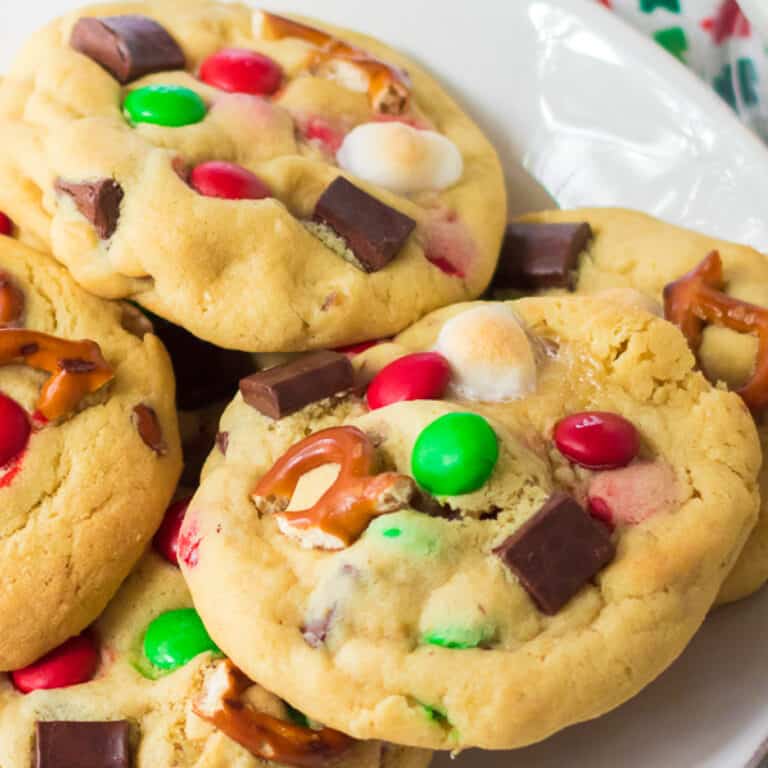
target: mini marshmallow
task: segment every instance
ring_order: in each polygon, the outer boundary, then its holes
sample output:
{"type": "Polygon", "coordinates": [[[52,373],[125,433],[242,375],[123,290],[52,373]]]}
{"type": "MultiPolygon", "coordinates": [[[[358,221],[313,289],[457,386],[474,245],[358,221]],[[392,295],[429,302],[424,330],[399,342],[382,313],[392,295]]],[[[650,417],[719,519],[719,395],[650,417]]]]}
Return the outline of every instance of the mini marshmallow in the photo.
{"type": "Polygon", "coordinates": [[[490,402],[519,399],[535,391],[537,377],[536,360],[531,342],[519,319],[509,306],[501,304],[483,305],[468,310],[445,322],[434,349],[447,359],[452,368],[451,387],[456,394],[466,399],[490,402]]]}
{"type": "Polygon", "coordinates": [[[346,137],[336,157],[341,168],[363,180],[377,185],[396,193],[406,194],[423,190],[447,188],[457,182],[463,174],[463,159],[456,145],[446,137],[434,131],[416,129],[404,123],[396,122],[367,123],[354,128],[346,137]]]}

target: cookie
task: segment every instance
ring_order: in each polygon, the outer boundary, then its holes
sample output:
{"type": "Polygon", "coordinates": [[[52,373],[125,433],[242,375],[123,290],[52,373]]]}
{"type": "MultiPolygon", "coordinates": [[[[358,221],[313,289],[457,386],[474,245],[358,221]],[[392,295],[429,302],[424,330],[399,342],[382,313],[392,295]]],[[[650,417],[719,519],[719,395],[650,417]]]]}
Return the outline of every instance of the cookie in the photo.
{"type": "Polygon", "coordinates": [[[3,511],[0,529],[0,669],[5,670],[25,665],[86,627],[104,608],[139,557],[160,522],[181,470],[178,430],[173,400],[174,382],[170,363],[161,342],[151,333],[138,337],[123,327],[134,328],[131,309],[90,296],[73,282],[64,269],[46,256],[3,236],[0,240],[0,505],[3,511]]]}
{"type": "Polygon", "coordinates": [[[535,742],[570,724],[598,716],[637,693],[675,659],[700,625],[755,523],[760,450],[752,419],[739,396],[713,388],[699,371],[686,341],[675,327],[643,311],[596,299],[564,297],[456,305],[433,313],[391,342],[372,347],[343,364],[338,354],[307,355],[248,378],[221,420],[222,442],[209,458],[180,535],[180,564],[211,635],[241,668],[307,714],[361,738],[381,738],[429,748],[512,748],[535,742]],[[313,390],[308,379],[325,382],[313,390]]]}
{"type": "MultiPolygon", "coordinates": [[[[572,287],[579,293],[604,295],[620,303],[639,303],[659,314],[664,314],[663,295],[666,286],[678,280],[702,263],[709,254],[716,250],[722,262],[725,293],[732,298],[764,308],[768,307],[768,259],[756,250],[679,228],[637,212],[614,209],[551,211],[529,216],[515,226],[528,226],[527,236],[542,229],[541,224],[555,224],[560,228],[588,225],[592,233],[575,249],[570,265],[572,287]]],[[[704,329],[697,355],[703,371],[714,382],[721,381],[736,391],[750,378],[755,368],[758,346],[754,328],[748,334],[712,324],[704,329]]],[[[719,602],[731,602],[753,593],[768,580],[768,465],[763,465],[760,475],[762,505],[758,523],[720,594],[719,602]]],[[[768,430],[762,417],[763,403],[754,410],[763,452],[768,451],[768,430]]],[[[519,283],[519,276],[510,281],[502,279],[502,287],[519,283]]],[[[519,254],[520,239],[515,251],[519,254]]],[[[534,261],[541,263],[540,255],[534,261]]]]}
{"type": "Polygon", "coordinates": [[[62,679],[60,669],[79,665],[79,657],[71,650],[60,653],[57,667],[49,660],[38,665],[37,687],[23,692],[16,687],[29,682],[31,674],[16,674],[0,683],[0,764],[7,766],[31,765],[47,768],[66,765],[199,768],[216,765],[236,765],[242,768],[280,764],[352,766],[363,768],[426,768],[431,753],[377,742],[361,743],[306,722],[302,715],[259,686],[245,680],[215,648],[200,623],[178,569],[154,552],[146,554],[84,640],[95,661],[90,679],[73,686],[62,679]],[[243,689],[237,696],[244,706],[218,727],[208,720],[206,706],[221,694],[211,688],[220,680],[235,678],[243,689]],[[260,725],[264,741],[256,755],[224,732],[246,720],[260,725]],[[262,754],[271,745],[275,750],[274,761],[262,754]],[[62,687],[40,688],[41,682],[62,687]]]}
{"type": "Polygon", "coordinates": [[[417,65],[371,38],[315,22],[308,26],[240,5],[202,0],[156,0],[148,3],[97,6],[70,14],[34,35],[0,87],[0,137],[10,149],[0,160],[0,201],[30,242],[45,244],[87,290],[107,298],[129,298],[197,336],[225,348],[262,352],[334,347],[397,332],[432,309],[482,293],[494,270],[504,225],[505,193],[499,161],[490,143],[443,89],[417,65]]]}

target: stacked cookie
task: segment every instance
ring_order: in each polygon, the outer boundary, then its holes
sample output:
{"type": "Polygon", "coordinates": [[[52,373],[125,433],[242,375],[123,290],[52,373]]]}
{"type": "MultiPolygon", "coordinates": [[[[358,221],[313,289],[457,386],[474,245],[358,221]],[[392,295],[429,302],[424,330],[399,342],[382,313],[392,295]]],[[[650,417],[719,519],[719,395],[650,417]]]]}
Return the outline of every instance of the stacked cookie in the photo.
{"type": "Polygon", "coordinates": [[[351,32],[209,0],[151,0],[89,8],[55,21],[33,37],[0,87],[0,205],[12,218],[0,243],[0,533],[0,670],[0,767],[81,768],[259,765],[419,768],[438,750],[518,748],[614,708],[641,690],[682,652],[715,602],[744,597],[768,579],[767,525],[760,507],[762,427],[754,426],[768,400],[764,348],[768,334],[762,255],[621,211],[548,212],[505,225],[505,189],[497,156],[478,128],[424,71],[381,43],[351,32]]]}

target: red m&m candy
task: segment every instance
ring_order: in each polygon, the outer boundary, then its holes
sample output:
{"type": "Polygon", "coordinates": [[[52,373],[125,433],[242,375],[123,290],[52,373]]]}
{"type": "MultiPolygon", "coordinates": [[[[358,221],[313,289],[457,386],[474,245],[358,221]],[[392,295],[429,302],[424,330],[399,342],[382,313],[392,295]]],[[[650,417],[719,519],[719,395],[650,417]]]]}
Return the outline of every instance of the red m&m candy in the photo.
{"type": "Polygon", "coordinates": [[[92,679],[97,669],[99,661],[99,652],[95,642],[89,633],[85,633],[68,640],[63,644],[27,667],[11,672],[11,679],[17,690],[26,693],[36,690],[60,688],[81,684],[92,679]]]}
{"type": "Polygon", "coordinates": [[[241,166],[230,163],[218,161],[212,161],[198,165],[191,171],[189,180],[192,187],[202,195],[233,200],[244,199],[263,199],[271,196],[271,192],[268,186],[257,176],[241,166]]]}
{"type": "Polygon", "coordinates": [[[282,83],[283,73],[279,64],[269,57],[251,50],[228,48],[211,55],[202,63],[200,70],[200,79],[208,84],[225,91],[261,95],[270,95],[276,92],[282,83]]]}
{"type": "Polygon", "coordinates": [[[383,368],[371,382],[367,391],[367,402],[371,409],[377,409],[396,402],[424,399],[438,399],[442,397],[450,380],[450,367],[446,359],[437,352],[411,354],[396,360],[383,368]]]}
{"type": "Polygon", "coordinates": [[[557,424],[554,431],[554,441],[559,451],[572,462],[589,469],[613,469],[625,466],[635,458],[639,450],[639,435],[633,424],[617,414],[606,412],[583,412],[566,417],[557,424]]]}
{"type": "Polygon", "coordinates": [[[0,467],[4,467],[25,450],[28,441],[31,428],[27,414],[21,406],[13,400],[0,392],[0,467]]]}
{"type": "Polygon", "coordinates": [[[186,498],[171,505],[166,512],[164,519],[153,540],[153,545],[156,551],[163,556],[166,560],[174,565],[178,565],[178,546],[180,531],[186,512],[192,498],[186,498]]]}
{"type": "Polygon", "coordinates": [[[12,234],[12,223],[9,217],[0,210],[0,235],[4,235],[8,236],[12,234]]]}

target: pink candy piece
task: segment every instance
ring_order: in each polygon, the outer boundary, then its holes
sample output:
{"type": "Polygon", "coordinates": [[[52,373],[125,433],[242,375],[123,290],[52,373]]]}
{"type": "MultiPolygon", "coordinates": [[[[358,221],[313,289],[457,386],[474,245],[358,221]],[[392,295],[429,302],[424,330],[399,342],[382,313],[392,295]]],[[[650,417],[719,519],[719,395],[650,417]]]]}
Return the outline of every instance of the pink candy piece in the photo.
{"type": "Polygon", "coordinates": [[[283,78],[283,71],[279,64],[265,55],[249,50],[231,48],[220,51],[208,57],[200,67],[200,79],[208,84],[225,91],[261,95],[272,95],[280,88],[283,78]]]}
{"type": "Polygon", "coordinates": [[[658,462],[639,462],[628,467],[599,473],[590,482],[587,493],[590,514],[610,525],[622,524],[629,525],[637,524],[660,512],[667,511],[675,505],[679,498],[675,473],[667,463],[658,462]]]}
{"type": "Polygon", "coordinates": [[[27,414],[21,406],[12,399],[0,392],[0,467],[4,467],[23,452],[28,442],[31,430],[31,425],[27,414]]]}
{"type": "Polygon", "coordinates": [[[218,161],[213,161],[199,164],[191,171],[189,180],[192,187],[202,195],[233,200],[246,199],[256,200],[271,197],[271,192],[268,186],[257,176],[239,165],[218,161]]]}
{"type": "Polygon", "coordinates": [[[174,565],[178,565],[178,554],[179,538],[181,529],[187,509],[192,498],[186,498],[171,505],[166,512],[164,519],[153,540],[153,545],[156,551],[160,554],[169,562],[174,565]]]}
{"type": "Polygon", "coordinates": [[[316,117],[312,117],[305,121],[301,127],[303,135],[306,141],[319,144],[326,153],[335,156],[344,141],[345,133],[322,118],[316,117]]]}
{"type": "Polygon", "coordinates": [[[466,227],[458,218],[455,212],[446,212],[431,219],[426,226],[425,257],[435,266],[447,275],[461,279],[466,277],[477,257],[477,247],[471,235],[466,227]]]}
{"type": "Polygon", "coordinates": [[[374,410],[396,402],[426,399],[438,399],[442,397],[448,385],[451,374],[450,367],[446,359],[436,352],[410,354],[396,360],[383,368],[371,382],[367,391],[367,401],[370,409],[374,410]]]}
{"type": "Polygon", "coordinates": [[[11,679],[16,689],[23,693],[44,689],[63,688],[87,682],[93,678],[99,663],[99,653],[96,643],[88,632],[68,640],[60,646],[27,667],[11,672],[11,679]]]}
{"type": "Polygon", "coordinates": [[[341,354],[345,354],[351,357],[353,357],[364,352],[369,349],[381,343],[380,340],[367,341],[356,344],[339,347],[333,350],[341,354]]]}
{"type": "Polygon", "coordinates": [[[7,215],[0,211],[0,235],[4,235],[9,236],[12,234],[13,225],[11,219],[7,215]]]}
{"type": "Polygon", "coordinates": [[[615,469],[625,466],[635,458],[639,449],[639,436],[633,424],[617,414],[606,412],[584,412],[571,415],[558,422],[554,431],[554,441],[559,451],[571,462],[590,469],[615,469]]]}
{"type": "Polygon", "coordinates": [[[199,563],[199,549],[202,539],[199,532],[196,520],[193,519],[182,526],[178,540],[177,549],[177,556],[179,561],[191,569],[199,563]]]}

